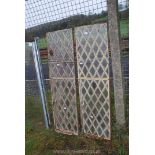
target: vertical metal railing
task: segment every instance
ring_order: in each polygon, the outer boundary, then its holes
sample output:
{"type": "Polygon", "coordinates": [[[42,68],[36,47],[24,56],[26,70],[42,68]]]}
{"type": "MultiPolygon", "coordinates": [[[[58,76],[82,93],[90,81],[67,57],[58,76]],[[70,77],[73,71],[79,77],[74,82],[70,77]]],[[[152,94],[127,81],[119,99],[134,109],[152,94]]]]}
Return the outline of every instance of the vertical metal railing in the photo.
{"type": "Polygon", "coordinates": [[[37,42],[38,38],[35,38],[33,44],[32,42],[32,47],[33,55],[35,66],[37,77],[37,79],[39,87],[41,99],[43,109],[44,117],[45,125],[47,129],[48,129],[51,123],[50,124],[50,120],[47,108],[47,103],[46,94],[44,86],[44,80],[42,72],[42,68],[40,56],[39,51],[39,47],[38,49],[37,42]]]}

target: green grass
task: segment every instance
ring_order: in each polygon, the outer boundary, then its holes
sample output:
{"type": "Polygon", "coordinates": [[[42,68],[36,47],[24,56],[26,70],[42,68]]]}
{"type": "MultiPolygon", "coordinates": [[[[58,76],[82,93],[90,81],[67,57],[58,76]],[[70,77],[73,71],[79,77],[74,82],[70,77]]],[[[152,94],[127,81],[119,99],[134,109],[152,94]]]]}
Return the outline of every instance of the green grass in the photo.
{"type": "MultiPolygon", "coordinates": [[[[44,125],[42,109],[41,103],[40,103],[38,99],[38,103],[34,103],[34,100],[35,101],[33,97],[26,97],[26,101],[25,110],[26,110],[25,117],[25,140],[26,149],[25,151],[26,155],[54,155],[53,151],[56,150],[96,150],[100,149],[103,152],[108,155],[112,154],[121,155],[128,155],[128,129],[124,129],[120,130],[117,129],[115,123],[115,114],[114,110],[113,93],[112,96],[112,128],[112,139],[111,141],[103,140],[99,140],[86,137],[85,135],[81,133],[81,134],[77,136],[71,135],[65,135],[60,133],[56,133],[53,128],[49,129],[50,130],[45,129],[44,125]]],[[[52,116],[51,97],[51,92],[49,91],[48,90],[47,95],[48,105],[50,113],[51,118],[52,116]]]]}
{"type": "MultiPolygon", "coordinates": [[[[121,37],[129,37],[129,20],[127,19],[123,19],[125,20],[120,20],[120,33],[121,37]]],[[[92,24],[97,23],[106,22],[107,18],[108,17],[102,17],[98,19],[97,19],[92,22],[92,24]]]]}
{"type": "Polygon", "coordinates": [[[103,22],[106,22],[107,20],[107,16],[106,16],[99,18],[94,20],[93,22],[92,20],[92,24],[103,22]]]}
{"type": "Polygon", "coordinates": [[[47,42],[46,38],[40,38],[38,42],[38,46],[40,50],[41,49],[47,48],[47,42]]]}
{"type": "Polygon", "coordinates": [[[129,20],[121,20],[120,23],[120,31],[121,37],[128,37],[129,35],[129,20]]]}

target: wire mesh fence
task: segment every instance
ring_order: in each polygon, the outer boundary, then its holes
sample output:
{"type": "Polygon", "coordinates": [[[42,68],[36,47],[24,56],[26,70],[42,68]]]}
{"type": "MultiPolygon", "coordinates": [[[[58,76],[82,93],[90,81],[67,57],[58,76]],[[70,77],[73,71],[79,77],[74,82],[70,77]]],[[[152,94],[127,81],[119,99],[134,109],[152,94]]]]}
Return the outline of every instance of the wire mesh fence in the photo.
{"type": "MultiPolygon", "coordinates": [[[[68,28],[73,28],[79,26],[100,23],[107,22],[107,14],[108,16],[107,9],[108,11],[107,4],[107,0],[25,0],[25,35],[26,33],[25,42],[32,42],[34,39],[34,37],[39,37],[38,45],[40,50],[41,60],[43,69],[43,73],[46,93],[48,98],[48,103],[50,106],[50,110],[52,113],[51,100],[51,96],[49,72],[48,56],[46,34],[47,32],[51,32],[68,28]]],[[[129,89],[129,46],[128,42],[129,36],[129,20],[128,16],[129,12],[129,7],[128,0],[118,0],[118,10],[120,27],[121,45],[121,56],[123,76],[124,92],[128,97],[129,89]]],[[[38,87],[35,68],[32,54],[31,47],[26,43],[25,75],[25,92],[27,96],[32,96],[33,100],[36,104],[40,103],[39,89],[38,87]]],[[[110,69],[110,77],[112,82],[112,69],[110,69]]],[[[30,101],[26,97],[26,102],[30,101]]],[[[111,81],[111,83],[111,89],[113,86],[111,81]]],[[[111,65],[111,58],[110,63],[111,65]]]]}
{"type": "MultiPolygon", "coordinates": [[[[119,13],[118,11],[119,16],[120,30],[120,35],[121,53],[121,61],[122,65],[123,81],[124,90],[125,108],[125,112],[126,122],[130,121],[129,120],[129,0],[119,0],[118,3],[119,13]]],[[[127,125],[128,127],[128,122],[127,125]]]]}
{"type": "Polygon", "coordinates": [[[121,55],[122,67],[123,77],[124,91],[126,96],[130,95],[129,94],[129,0],[119,0],[118,3],[119,14],[120,28],[121,45],[121,55]]]}
{"type": "Polygon", "coordinates": [[[90,24],[92,21],[97,20],[94,22],[98,22],[97,19],[101,18],[105,13],[105,19],[107,15],[107,4],[106,0],[29,0],[25,2],[25,9],[26,7],[25,15],[26,19],[25,20],[26,36],[26,40],[33,40],[33,36],[41,37],[46,35],[46,32],[49,32],[62,29],[69,28],[75,26],[90,24]]]}

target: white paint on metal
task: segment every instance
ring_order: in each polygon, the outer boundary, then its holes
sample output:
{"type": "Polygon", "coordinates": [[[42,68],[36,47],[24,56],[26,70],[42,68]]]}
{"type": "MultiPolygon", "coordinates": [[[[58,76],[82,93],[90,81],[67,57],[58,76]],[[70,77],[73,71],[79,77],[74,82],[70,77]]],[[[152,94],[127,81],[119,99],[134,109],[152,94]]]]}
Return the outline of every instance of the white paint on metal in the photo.
{"type": "Polygon", "coordinates": [[[40,92],[42,105],[43,107],[44,119],[46,128],[49,128],[50,122],[49,113],[48,115],[47,107],[47,103],[46,96],[45,92],[44,83],[42,72],[41,63],[40,59],[39,50],[37,45],[37,41],[35,38],[35,42],[32,43],[32,48],[33,54],[35,65],[36,72],[37,78],[38,83],[40,92]]]}

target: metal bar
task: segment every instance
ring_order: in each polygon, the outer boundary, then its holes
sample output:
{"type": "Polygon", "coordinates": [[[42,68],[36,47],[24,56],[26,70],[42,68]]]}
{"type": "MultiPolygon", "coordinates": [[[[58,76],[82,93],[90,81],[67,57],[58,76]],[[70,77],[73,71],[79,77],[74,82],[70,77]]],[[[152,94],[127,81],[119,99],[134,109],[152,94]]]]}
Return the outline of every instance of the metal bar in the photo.
{"type": "Polygon", "coordinates": [[[49,125],[51,125],[50,119],[48,111],[47,101],[45,87],[43,73],[42,75],[43,71],[41,61],[39,49],[37,44],[37,40],[40,38],[35,38],[35,43],[36,47],[37,51],[36,49],[37,55],[37,56],[39,64],[40,72],[41,80],[42,88],[44,96],[46,110],[48,122],[49,125]]]}
{"type": "Polygon", "coordinates": [[[113,75],[114,91],[115,101],[116,119],[117,123],[119,126],[123,126],[125,123],[125,119],[124,104],[124,100],[123,83],[122,75],[121,62],[121,57],[120,53],[121,51],[120,44],[120,40],[119,35],[120,37],[119,31],[118,14],[118,0],[109,0],[107,1],[108,7],[108,20],[109,36],[111,52],[112,62],[113,75]]]}
{"type": "Polygon", "coordinates": [[[37,77],[37,79],[39,87],[41,98],[41,100],[43,108],[44,117],[45,125],[48,130],[50,123],[49,115],[47,109],[47,102],[45,92],[44,83],[43,78],[41,65],[39,52],[37,44],[37,39],[35,39],[35,40],[32,44],[32,48],[34,60],[35,66],[37,77]]]}

